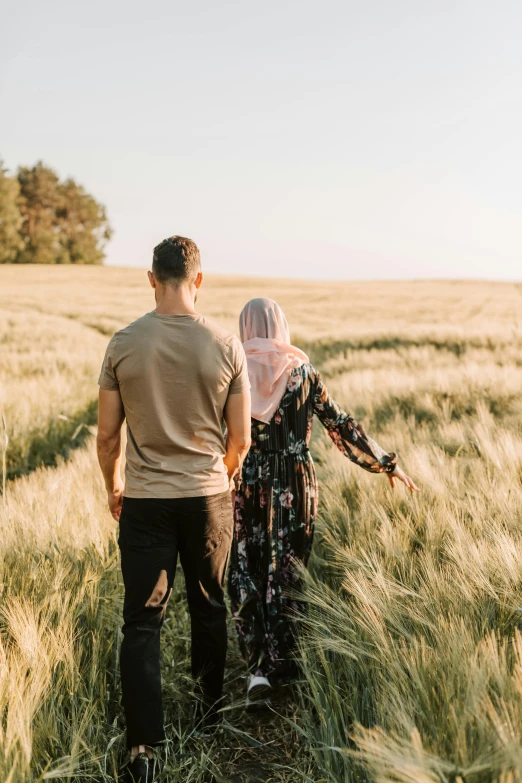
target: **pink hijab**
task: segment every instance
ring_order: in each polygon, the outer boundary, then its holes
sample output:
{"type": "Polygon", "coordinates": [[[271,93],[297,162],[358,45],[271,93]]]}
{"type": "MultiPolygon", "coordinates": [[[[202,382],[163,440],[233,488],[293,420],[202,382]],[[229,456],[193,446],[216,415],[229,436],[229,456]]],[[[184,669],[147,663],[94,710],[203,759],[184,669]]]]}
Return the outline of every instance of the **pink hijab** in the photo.
{"type": "Polygon", "coordinates": [[[254,298],[246,304],[240,315],[240,334],[246,356],[251,387],[252,417],[265,423],[270,422],[285,392],[291,370],[309,361],[308,356],[302,351],[291,344],[288,324],[283,312],[277,303],[268,298],[254,298]]]}

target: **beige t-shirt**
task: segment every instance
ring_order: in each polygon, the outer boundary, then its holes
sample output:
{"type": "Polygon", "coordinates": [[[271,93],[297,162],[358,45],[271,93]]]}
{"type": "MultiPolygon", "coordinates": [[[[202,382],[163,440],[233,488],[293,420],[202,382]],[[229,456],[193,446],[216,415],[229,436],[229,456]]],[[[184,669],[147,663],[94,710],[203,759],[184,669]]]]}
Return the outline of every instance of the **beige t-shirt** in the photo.
{"type": "Polygon", "coordinates": [[[228,488],[227,472],[223,460],[225,449],[222,427],[223,412],[228,395],[241,392],[249,387],[245,355],[239,339],[200,315],[167,315],[150,312],[115,334],[109,343],[98,383],[103,389],[120,391],[127,423],[126,476],[125,496],[133,498],[173,498],[207,496],[223,492],[228,488]]]}

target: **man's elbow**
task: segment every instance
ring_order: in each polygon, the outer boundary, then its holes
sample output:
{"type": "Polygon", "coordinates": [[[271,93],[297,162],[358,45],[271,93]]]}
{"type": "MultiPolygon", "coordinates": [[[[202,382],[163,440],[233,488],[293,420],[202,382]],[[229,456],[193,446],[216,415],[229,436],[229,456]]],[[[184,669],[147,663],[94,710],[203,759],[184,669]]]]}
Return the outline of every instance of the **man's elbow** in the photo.
{"type": "Polygon", "coordinates": [[[249,449],[251,444],[251,440],[250,433],[244,435],[236,434],[232,436],[229,432],[228,439],[229,443],[238,454],[242,454],[246,453],[249,449]]]}
{"type": "Polygon", "coordinates": [[[111,433],[106,431],[99,428],[96,437],[96,441],[98,449],[106,450],[117,445],[120,437],[120,433],[111,433]]]}
{"type": "Polygon", "coordinates": [[[239,441],[236,445],[236,447],[241,454],[246,453],[250,449],[251,443],[251,438],[249,434],[239,439],[239,441]]]}

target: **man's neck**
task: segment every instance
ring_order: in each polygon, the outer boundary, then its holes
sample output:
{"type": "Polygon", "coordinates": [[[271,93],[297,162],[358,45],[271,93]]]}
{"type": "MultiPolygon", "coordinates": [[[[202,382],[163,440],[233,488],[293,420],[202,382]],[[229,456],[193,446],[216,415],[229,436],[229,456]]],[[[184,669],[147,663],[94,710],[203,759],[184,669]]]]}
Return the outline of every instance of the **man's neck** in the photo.
{"type": "Polygon", "coordinates": [[[186,286],[181,286],[175,289],[167,285],[161,291],[157,291],[156,310],[157,314],[174,315],[184,315],[186,314],[197,315],[194,305],[193,295],[190,289],[186,286]]]}

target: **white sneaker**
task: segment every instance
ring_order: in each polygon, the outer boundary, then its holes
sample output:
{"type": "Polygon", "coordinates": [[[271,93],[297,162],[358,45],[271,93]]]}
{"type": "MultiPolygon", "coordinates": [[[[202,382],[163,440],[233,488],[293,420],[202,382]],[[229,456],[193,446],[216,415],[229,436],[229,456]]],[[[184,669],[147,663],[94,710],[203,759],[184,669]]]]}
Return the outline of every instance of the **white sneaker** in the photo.
{"type": "Polygon", "coordinates": [[[253,706],[257,706],[261,707],[270,705],[270,695],[272,687],[267,677],[262,676],[250,675],[247,688],[247,707],[253,706]]]}

